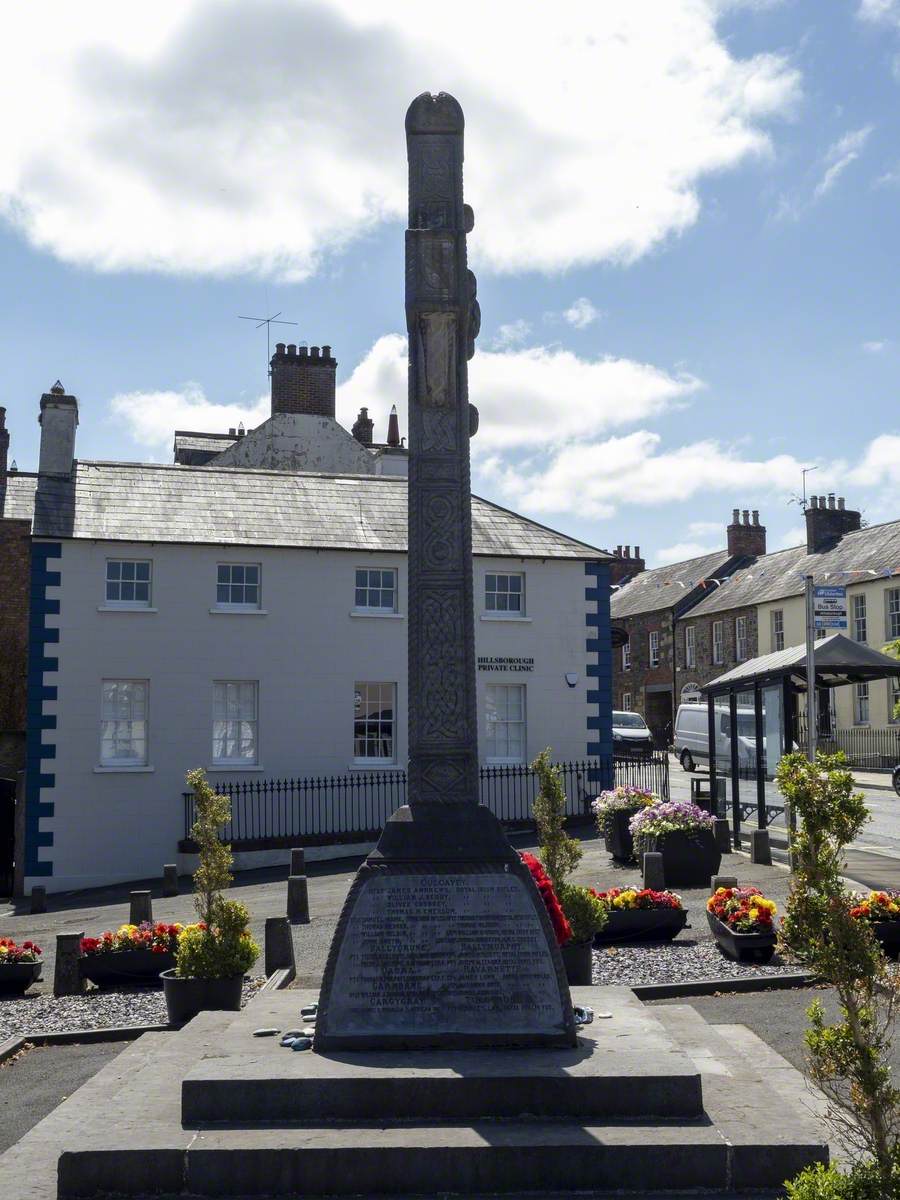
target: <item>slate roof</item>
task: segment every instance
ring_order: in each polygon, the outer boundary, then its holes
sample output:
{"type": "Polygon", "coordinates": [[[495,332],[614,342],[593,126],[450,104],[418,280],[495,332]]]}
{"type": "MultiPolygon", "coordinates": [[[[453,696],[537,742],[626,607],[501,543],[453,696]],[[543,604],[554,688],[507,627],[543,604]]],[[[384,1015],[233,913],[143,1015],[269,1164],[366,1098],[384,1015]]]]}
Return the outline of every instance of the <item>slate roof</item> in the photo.
{"type": "Polygon", "coordinates": [[[209,450],[218,453],[232,445],[239,439],[234,435],[226,434],[203,433],[184,431],[175,431],[175,449],[209,450]]]}
{"type": "Polygon", "coordinates": [[[627,617],[647,612],[674,607],[703,581],[719,574],[732,560],[727,551],[723,549],[710,554],[641,572],[630,581],[612,592],[611,615],[613,619],[627,617]]]}
{"type": "MultiPolygon", "coordinates": [[[[407,547],[407,479],[394,476],[360,476],[276,472],[267,470],[154,464],[78,461],[72,479],[44,478],[35,493],[36,477],[10,477],[5,515],[29,516],[34,511],[33,534],[38,537],[210,544],[239,544],[404,552],[407,547]]],[[[480,498],[472,496],[473,551],[476,555],[590,560],[611,558],[606,551],[587,545],[480,498]]]]}
{"type": "MultiPolygon", "coordinates": [[[[817,680],[820,686],[840,686],[849,683],[900,676],[900,661],[837,633],[815,642],[813,656],[817,680]]],[[[767,654],[737,665],[705,686],[703,691],[716,693],[734,686],[789,676],[795,684],[806,684],[806,648],[803,644],[767,654]]]]}
{"type": "Polygon", "coordinates": [[[812,574],[817,582],[850,585],[892,572],[900,573],[900,520],[847,533],[832,550],[808,556],[805,544],[758,558],[751,566],[738,571],[692,608],[692,615],[700,615],[797,596],[803,593],[805,575],[812,574]]]}

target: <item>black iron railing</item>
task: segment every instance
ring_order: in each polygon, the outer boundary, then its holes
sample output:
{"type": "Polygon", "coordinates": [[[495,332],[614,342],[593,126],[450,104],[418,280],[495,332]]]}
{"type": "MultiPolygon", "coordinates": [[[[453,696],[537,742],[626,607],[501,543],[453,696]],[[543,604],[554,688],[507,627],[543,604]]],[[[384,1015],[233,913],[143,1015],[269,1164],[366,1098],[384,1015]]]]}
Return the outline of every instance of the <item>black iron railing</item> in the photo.
{"type": "MultiPolygon", "coordinates": [[[[819,733],[817,740],[818,748],[824,753],[833,753],[841,749],[846,755],[850,766],[863,770],[890,770],[900,762],[900,726],[895,725],[882,728],[860,727],[837,728],[828,733],[819,733]]],[[[801,721],[799,725],[799,739],[801,747],[806,744],[805,722],[801,721]]]]}
{"type": "MultiPolygon", "coordinates": [[[[355,771],[344,775],[270,780],[211,780],[214,787],[231,801],[232,816],[221,835],[237,849],[278,848],[296,844],[315,845],[376,840],[391,813],[406,802],[406,774],[403,769],[382,771],[355,771]]],[[[669,797],[668,756],[662,751],[645,758],[599,758],[557,764],[567,797],[566,812],[572,820],[591,819],[590,804],[599,791],[616,784],[630,784],[669,797]]],[[[480,799],[508,828],[533,828],[532,806],[538,789],[536,774],[526,764],[485,765],[480,768],[480,799]]],[[[194,849],[189,833],[196,817],[193,792],[184,792],[184,836],[179,848],[186,851],[194,849]]]]}

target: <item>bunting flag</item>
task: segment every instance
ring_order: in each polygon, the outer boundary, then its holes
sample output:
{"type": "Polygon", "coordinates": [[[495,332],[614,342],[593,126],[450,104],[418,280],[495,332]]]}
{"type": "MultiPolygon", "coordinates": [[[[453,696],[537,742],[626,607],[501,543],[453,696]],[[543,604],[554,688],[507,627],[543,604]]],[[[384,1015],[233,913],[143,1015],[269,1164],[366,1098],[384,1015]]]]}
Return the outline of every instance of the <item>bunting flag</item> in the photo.
{"type": "MultiPolygon", "coordinates": [[[[711,586],[721,587],[737,580],[758,581],[769,575],[779,575],[783,573],[764,569],[757,572],[740,571],[728,576],[718,577],[708,577],[697,580],[665,580],[649,585],[657,590],[676,585],[683,590],[699,587],[705,590],[711,586]]],[[[845,579],[852,583],[855,577],[889,578],[900,574],[900,565],[892,567],[872,568],[851,568],[847,570],[822,572],[818,577],[824,580],[831,580],[845,579]]],[[[796,571],[785,572],[786,577],[804,580],[809,572],[796,571]]],[[[611,585],[611,590],[618,590],[630,583],[642,578],[640,574],[622,584],[611,585]]]]}

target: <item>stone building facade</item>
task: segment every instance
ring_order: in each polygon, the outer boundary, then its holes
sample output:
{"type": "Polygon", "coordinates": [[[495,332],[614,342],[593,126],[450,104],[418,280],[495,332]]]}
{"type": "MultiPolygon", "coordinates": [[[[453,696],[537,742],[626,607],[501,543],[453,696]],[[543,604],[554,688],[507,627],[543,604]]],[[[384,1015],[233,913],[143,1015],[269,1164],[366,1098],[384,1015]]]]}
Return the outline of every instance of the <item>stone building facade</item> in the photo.
{"type": "Polygon", "coordinates": [[[9,434],[6,428],[4,408],[0,407],[0,596],[0,743],[0,780],[13,780],[25,764],[26,696],[30,554],[30,521],[10,518],[7,514],[6,497],[9,468],[9,434]]]}

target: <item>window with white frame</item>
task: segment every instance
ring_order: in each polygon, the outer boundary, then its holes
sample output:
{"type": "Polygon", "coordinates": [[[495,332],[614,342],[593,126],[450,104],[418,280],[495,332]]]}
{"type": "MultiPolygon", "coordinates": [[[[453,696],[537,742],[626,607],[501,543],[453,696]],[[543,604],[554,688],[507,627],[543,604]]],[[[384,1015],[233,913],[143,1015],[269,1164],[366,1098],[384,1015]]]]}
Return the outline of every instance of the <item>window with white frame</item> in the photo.
{"type": "Polygon", "coordinates": [[[524,575],[520,573],[513,574],[488,572],[485,577],[485,610],[489,613],[507,613],[517,616],[524,616],[524,575]]]}
{"type": "Polygon", "coordinates": [[[853,621],[854,637],[857,642],[867,643],[867,598],[865,593],[853,594],[853,621]]]}
{"type": "Polygon", "coordinates": [[[354,683],[354,731],[353,754],[354,762],[374,765],[393,764],[395,759],[396,684],[392,682],[377,682],[366,681],[354,683]]]}
{"type": "Polygon", "coordinates": [[[772,610],[771,615],[771,642],[773,651],[778,651],[783,650],[785,646],[784,635],[784,615],[783,610],[772,610]]]}
{"type": "Polygon", "coordinates": [[[127,607],[149,607],[151,602],[151,560],[142,560],[107,559],[106,566],[105,601],[107,605],[127,607]]]}
{"type": "Polygon", "coordinates": [[[359,568],[355,572],[354,610],[378,613],[392,613],[396,611],[397,584],[397,573],[395,569],[359,568]]]}
{"type": "Polygon", "coordinates": [[[258,685],[257,681],[237,680],[220,680],[213,683],[213,714],[212,757],[214,765],[231,766],[249,766],[258,764],[258,685]]]}
{"type": "Polygon", "coordinates": [[[713,622],[712,631],[712,657],[714,665],[721,665],[724,661],[724,624],[722,620],[713,622]]]}
{"type": "Polygon", "coordinates": [[[900,723],[900,707],[900,678],[895,677],[887,681],[888,685],[888,721],[893,724],[900,723]]]}
{"type": "Polygon", "coordinates": [[[122,680],[108,679],[102,681],[101,700],[100,765],[112,767],[146,766],[148,761],[148,695],[149,685],[147,680],[122,680]]]}
{"type": "Polygon", "coordinates": [[[622,711],[631,711],[632,707],[632,693],[628,692],[624,692],[622,695],[622,711]]]}
{"type": "Polygon", "coordinates": [[[695,638],[696,630],[694,625],[689,625],[685,627],[685,667],[691,668],[696,666],[696,640],[695,638]]]}
{"type": "Polygon", "coordinates": [[[886,590],[886,635],[888,641],[900,637],[900,588],[894,588],[886,590]]]}
{"type": "Polygon", "coordinates": [[[830,631],[824,628],[820,628],[815,631],[815,640],[822,640],[829,635],[830,631]]]}
{"type": "Polygon", "coordinates": [[[659,646],[659,632],[654,630],[649,632],[649,664],[652,668],[658,666],[660,661],[659,646]]]}
{"type": "Polygon", "coordinates": [[[526,747],[525,685],[511,685],[491,684],[486,687],[486,735],[485,753],[488,761],[518,763],[525,761],[526,747]]]}
{"type": "Polygon", "coordinates": [[[626,641],[622,646],[622,670],[628,670],[631,668],[631,653],[630,642],[626,641]]]}
{"type": "Polygon", "coordinates": [[[869,722],[869,686],[868,682],[862,682],[855,685],[854,706],[854,723],[858,725],[867,725],[869,722]]]}
{"type": "Polygon", "coordinates": [[[735,618],[735,651],[737,662],[744,661],[747,657],[748,652],[747,637],[747,618],[743,616],[735,618]]]}
{"type": "Polygon", "coordinates": [[[260,608],[261,600],[261,564],[227,563],[219,563],[217,569],[216,606],[248,610],[260,608]]]}

